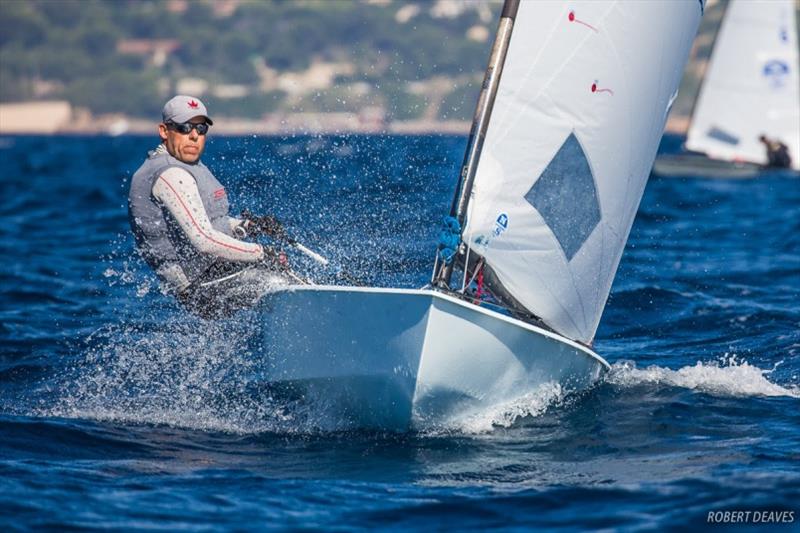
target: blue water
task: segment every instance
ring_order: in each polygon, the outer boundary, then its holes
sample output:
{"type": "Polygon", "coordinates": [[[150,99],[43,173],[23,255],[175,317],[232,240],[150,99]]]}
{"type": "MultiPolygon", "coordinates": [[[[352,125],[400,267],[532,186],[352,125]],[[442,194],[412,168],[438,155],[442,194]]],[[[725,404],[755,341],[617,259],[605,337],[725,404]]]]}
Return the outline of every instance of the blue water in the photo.
{"type": "MultiPolygon", "coordinates": [[[[613,364],[605,381],[583,396],[544,395],[528,397],[505,413],[488,412],[459,427],[397,435],[350,431],[315,431],[312,414],[265,402],[248,388],[250,355],[241,349],[241,338],[254,324],[231,321],[222,326],[200,325],[159,292],[151,274],[132,251],[125,202],[129,179],[154,141],[144,138],[0,138],[3,199],[0,215],[0,528],[325,529],[417,528],[422,529],[647,529],[703,527],[710,511],[792,511],[795,528],[800,518],[800,213],[800,180],[777,172],[749,181],[653,179],[647,187],[594,347],[613,364]]],[[[466,140],[460,137],[371,137],[211,138],[205,160],[227,186],[234,207],[278,214],[300,241],[332,258],[334,265],[374,285],[416,287],[427,281],[440,216],[446,211],[466,140]]],[[[293,254],[294,267],[322,282],[336,278],[293,254]]],[[[674,149],[679,141],[668,138],[664,150],[674,149]]]]}

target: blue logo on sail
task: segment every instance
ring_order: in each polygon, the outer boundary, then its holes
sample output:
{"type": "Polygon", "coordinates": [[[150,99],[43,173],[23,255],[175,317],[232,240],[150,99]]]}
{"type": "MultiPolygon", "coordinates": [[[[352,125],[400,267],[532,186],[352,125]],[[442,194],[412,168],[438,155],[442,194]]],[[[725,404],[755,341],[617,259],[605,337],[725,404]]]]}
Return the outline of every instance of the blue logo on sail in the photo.
{"type": "Polygon", "coordinates": [[[495,228],[492,234],[496,237],[499,236],[507,229],[508,225],[508,215],[502,212],[497,218],[495,222],[495,228]]]}
{"type": "Polygon", "coordinates": [[[773,59],[764,64],[762,71],[763,76],[768,80],[768,82],[773,89],[777,89],[783,87],[789,76],[789,65],[784,61],[773,59]]]}

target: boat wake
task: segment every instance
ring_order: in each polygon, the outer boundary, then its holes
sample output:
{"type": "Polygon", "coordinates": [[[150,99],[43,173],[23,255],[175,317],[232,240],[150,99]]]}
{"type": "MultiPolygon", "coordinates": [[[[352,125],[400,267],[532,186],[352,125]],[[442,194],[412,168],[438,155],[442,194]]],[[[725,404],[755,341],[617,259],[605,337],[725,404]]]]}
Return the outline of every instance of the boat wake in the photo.
{"type": "Polygon", "coordinates": [[[685,388],[717,396],[742,397],[782,397],[800,398],[800,386],[794,385],[782,386],[767,379],[776,369],[765,370],[734,357],[725,355],[720,361],[710,362],[698,362],[692,366],[685,366],[676,370],[655,366],[639,368],[631,361],[621,361],[614,363],[606,378],[606,383],[624,388],[645,385],[657,384],[685,388]]]}

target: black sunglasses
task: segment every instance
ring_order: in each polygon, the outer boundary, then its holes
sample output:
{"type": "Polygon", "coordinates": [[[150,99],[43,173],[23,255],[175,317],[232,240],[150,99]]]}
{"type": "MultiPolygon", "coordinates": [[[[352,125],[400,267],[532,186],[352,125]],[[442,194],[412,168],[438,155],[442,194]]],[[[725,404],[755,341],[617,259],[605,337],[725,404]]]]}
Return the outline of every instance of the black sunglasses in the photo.
{"type": "Polygon", "coordinates": [[[190,133],[194,129],[197,131],[198,135],[205,135],[209,129],[209,125],[206,123],[196,123],[186,122],[182,123],[168,122],[166,124],[167,127],[185,135],[190,133]]]}

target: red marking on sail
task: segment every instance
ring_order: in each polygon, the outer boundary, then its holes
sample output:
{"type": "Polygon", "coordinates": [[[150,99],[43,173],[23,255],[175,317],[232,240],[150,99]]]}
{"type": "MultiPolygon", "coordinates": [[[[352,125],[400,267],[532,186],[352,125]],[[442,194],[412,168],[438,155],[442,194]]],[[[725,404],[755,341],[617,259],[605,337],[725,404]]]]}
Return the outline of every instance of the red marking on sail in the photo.
{"type": "Polygon", "coordinates": [[[608,93],[612,95],[614,94],[612,90],[607,88],[602,88],[598,87],[597,82],[596,82],[591,85],[591,92],[594,93],[608,93]]]}
{"type": "Polygon", "coordinates": [[[587,27],[596,33],[598,33],[597,29],[591,25],[581,20],[576,18],[574,11],[570,11],[568,15],[568,20],[571,22],[575,22],[582,25],[587,27]]]}

